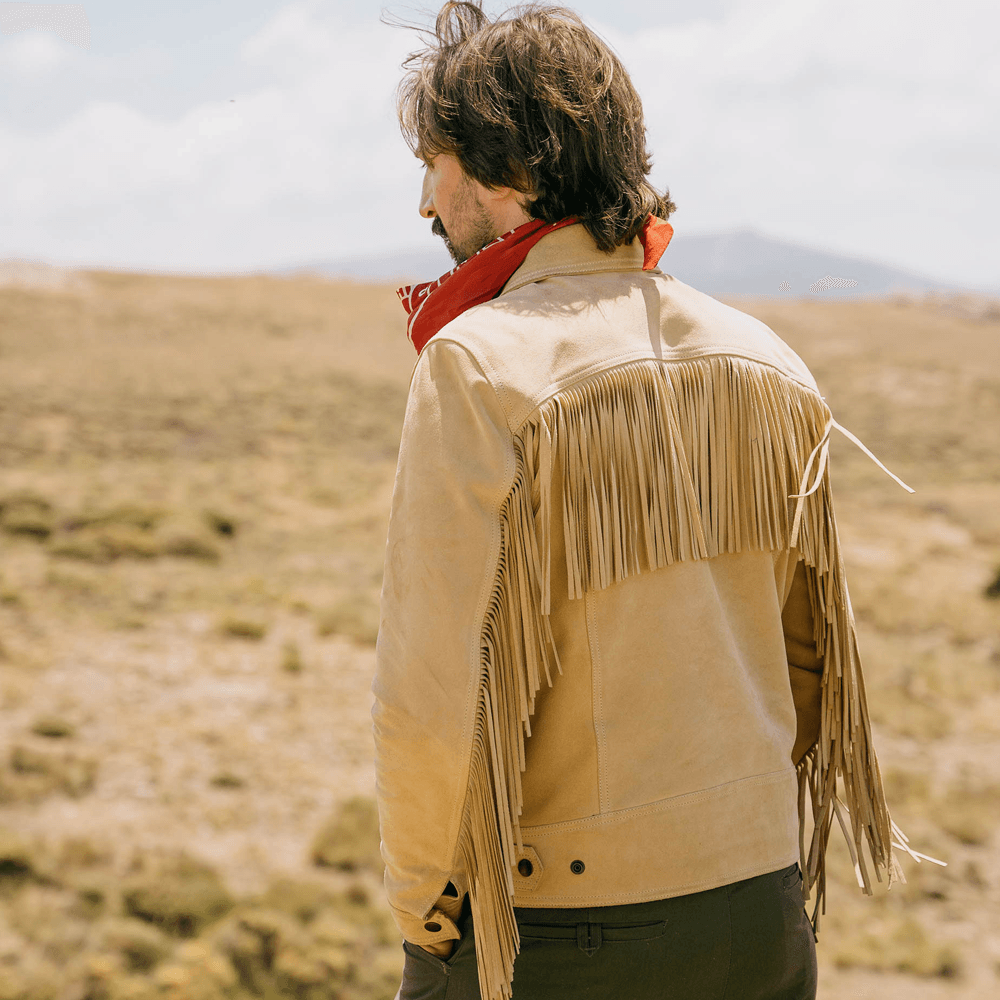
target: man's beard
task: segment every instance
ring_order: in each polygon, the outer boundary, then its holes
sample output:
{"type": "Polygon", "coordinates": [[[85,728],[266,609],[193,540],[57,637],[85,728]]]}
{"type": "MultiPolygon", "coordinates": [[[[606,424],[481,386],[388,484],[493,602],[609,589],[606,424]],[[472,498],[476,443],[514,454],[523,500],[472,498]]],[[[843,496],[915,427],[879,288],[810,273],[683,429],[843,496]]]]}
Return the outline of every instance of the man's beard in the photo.
{"type": "Polygon", "coordinates": [[[473,196],[457,206],[464,211],[464,215],[471,223],[468,234],[461,245],[456,245],[447,232],[439,216],[434,217],[431,228],[433,234],[442,238],[449,253],[457,265],[462,263],[499,236],[492,220],[480,202],[473,196]]]}
{"type": "Polygon", "coordinates": [[[460,257],[447,234],[439,216],[434,217],[431,228],[432,233],[442,239],[448,252],[456,263],[461,263],[465,258],[460,257]]]}

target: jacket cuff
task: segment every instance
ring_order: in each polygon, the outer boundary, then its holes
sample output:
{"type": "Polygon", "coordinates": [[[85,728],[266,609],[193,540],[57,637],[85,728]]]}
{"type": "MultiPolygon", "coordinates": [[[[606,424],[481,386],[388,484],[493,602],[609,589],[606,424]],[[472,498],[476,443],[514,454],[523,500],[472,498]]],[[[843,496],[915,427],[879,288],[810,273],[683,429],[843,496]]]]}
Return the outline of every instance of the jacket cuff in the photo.
{"type": "Polygon", "coordinates": [[[442,910],[435,907],[423,918],[392,907],[392,915],[403,938],[413,944],[421,946],[453,940],[461,940],[461,934],[454,920],[442,910]]]}

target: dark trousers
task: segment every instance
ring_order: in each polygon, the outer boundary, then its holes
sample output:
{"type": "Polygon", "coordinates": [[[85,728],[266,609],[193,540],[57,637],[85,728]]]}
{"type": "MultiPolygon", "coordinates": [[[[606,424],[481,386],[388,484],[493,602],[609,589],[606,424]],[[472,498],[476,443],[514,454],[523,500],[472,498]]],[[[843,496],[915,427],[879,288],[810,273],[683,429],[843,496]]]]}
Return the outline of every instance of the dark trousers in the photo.
{"type": "MultiPolygon", "coordinates": [[[[815,1000],[817,977],[815,939],[804,908],[798,864],[789,868],[697,893],[657,901],[617,906],[571,909],[515,909],[521,943],[514,969],[513,1000],[815,1000]]],[[[441,960],[418,947],[404,942],[406,958],[399,1000],[481,1000],[468,899],[459,924],[463,937],[448,960],[441,960]]]]}

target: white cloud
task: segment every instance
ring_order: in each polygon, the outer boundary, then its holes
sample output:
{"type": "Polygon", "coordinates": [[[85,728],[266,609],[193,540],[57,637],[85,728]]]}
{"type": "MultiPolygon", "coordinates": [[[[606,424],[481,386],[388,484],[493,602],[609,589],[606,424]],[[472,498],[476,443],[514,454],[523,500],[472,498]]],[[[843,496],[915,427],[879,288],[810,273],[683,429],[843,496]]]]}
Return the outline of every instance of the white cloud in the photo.
{"type": "Polygon", "coordinates": [[[95,260],[151,266],[226,268],[323,257],[376,249],[398,237],[393,222],[409,208],[415,222],[402,226],[402,245],[429,239],[426,224],[415,215],[420,173],[397,133],[392,99],[400,61],[413,40],[377,22],[347,28],[312,4],[298,4],[284,10],[243,48],[243,58],[280,80],[236,95],[236,100],[201,104],[175,120],[160,121],[131,109],[124,103],[94,103],[45,135],[0,134],[0,184],[6,192],[0,254],[42,254],[60,260],[95,260]]]}
{"type": "Polygon", "coordinates": [[[6,73],[32,78],[49,74],[65,63],[67,58],[66,43],[61,42],[49,34],[32,32],[15,36],[9,41],[5,40],[0,49],[0,65],[6,73]]]}
{"type": "Polygon", "coordinates": [[[960,281],[997,281],[997,260],[984,254],[983,238],[1000,220],[986,197],[1000,161],[1000,134],[995,127],[1000,104],[991,40],[1000,28],[1000,11],[988,3],[966,0],[946,8],[903,0],[845,0],[839,3],[796,0],[771,6],[762,18],[760,4],[744,3],[723,21],[646,31],[633,37],[602,29],[618,50],[644,98],[658,181],[668,183],[679,207],[676,227],[702,229],[752,224],[768,232],[877,257],[960,281]]]}
{"type": "MultiPolygon", "coordinates": [[[[771,234],[888,260],[958,280],[996,282],[994,182],[1000,160],[1000,77],[990,51],[1000,15],[986,0],[958,0],[947,9],[909,0],[799,0],[762,5],[744,0],[726,17],[625,34],[609,23],[596,25],[616,47],[644,99],[658,183],[668,183],[680,209],[675,219],[679,233],[751,224],[771,234]]],[[[240,49],[242,89],[165,119],[142,113],[122,98],[89,103],[59,125],[35,133],[0,127],[0,253],[139,266],[226,269],[342,256],[435,242],[416,212],[420,170],[397,133],[393,96],[403,56],[419,42],[414,34],[370,21],[348,23],[320,2],[302,2],[284,8],[240,49]]],[[[106,80],[113,69],[96,61],[92,73],[106,80]]],[[[70,70],[52,66],[53,87],[70,70]]]]}

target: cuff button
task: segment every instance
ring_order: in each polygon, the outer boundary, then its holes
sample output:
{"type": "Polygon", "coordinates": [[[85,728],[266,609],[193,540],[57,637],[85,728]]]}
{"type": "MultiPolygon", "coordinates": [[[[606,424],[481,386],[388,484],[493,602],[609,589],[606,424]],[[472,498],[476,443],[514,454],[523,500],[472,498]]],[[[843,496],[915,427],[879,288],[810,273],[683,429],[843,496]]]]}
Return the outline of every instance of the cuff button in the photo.
{"type": "Polygon", "coordinates": [[[526,878],[530,877],[533,872],[533,866],[531,861],[526,858],[523,858],[518,862],[517,869],[520,875],[526,878]]]}
{"type": "Polygon", "coordinates": [[[424,923],[424,929],[429,932],[434,933],[441,931],[442,927],[440,923],[433,921],[429,921],[424,923]]]}

